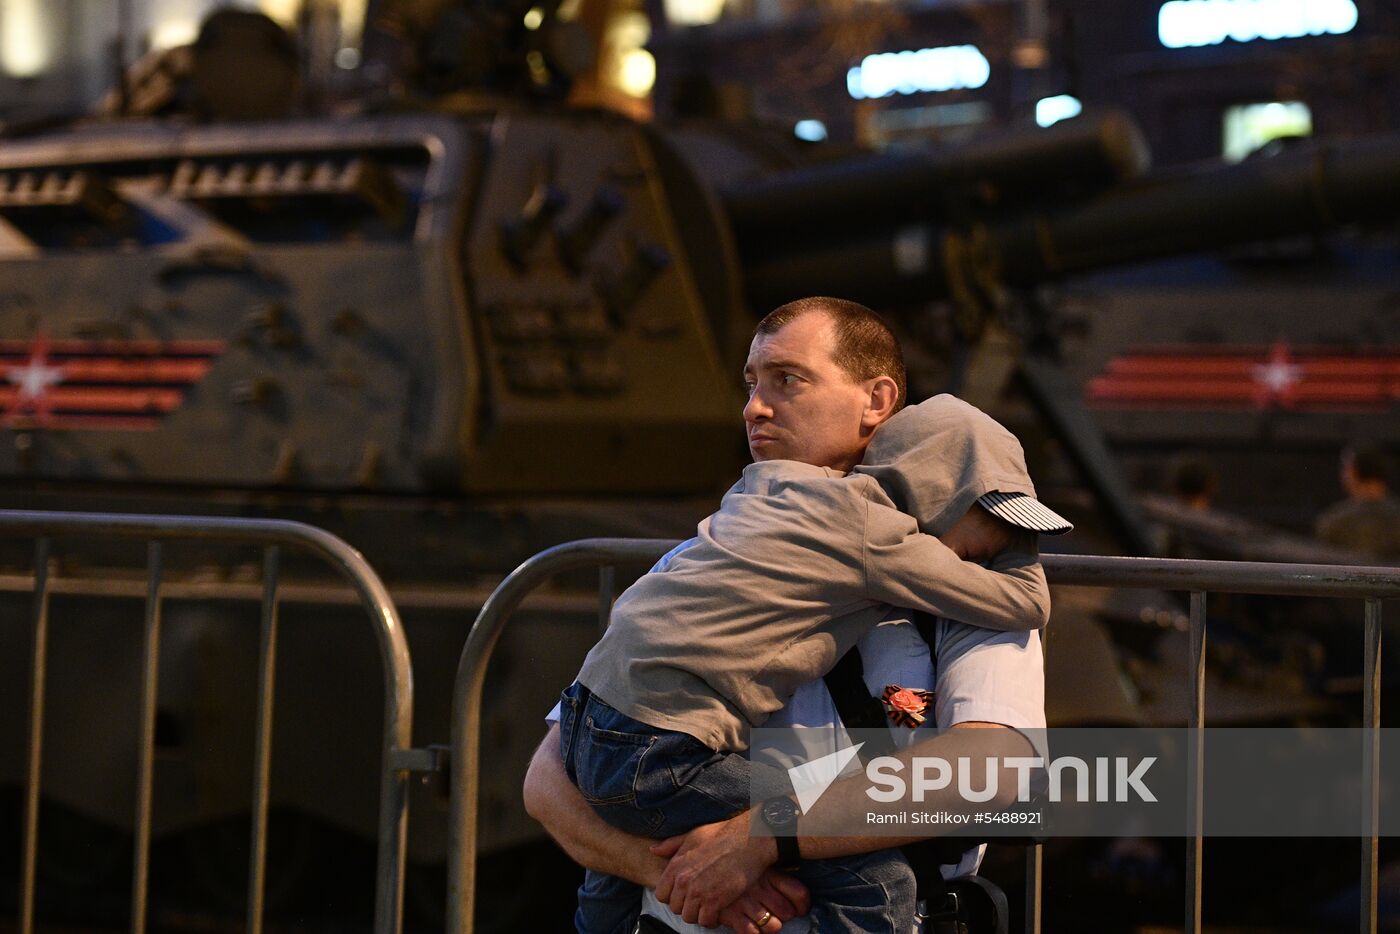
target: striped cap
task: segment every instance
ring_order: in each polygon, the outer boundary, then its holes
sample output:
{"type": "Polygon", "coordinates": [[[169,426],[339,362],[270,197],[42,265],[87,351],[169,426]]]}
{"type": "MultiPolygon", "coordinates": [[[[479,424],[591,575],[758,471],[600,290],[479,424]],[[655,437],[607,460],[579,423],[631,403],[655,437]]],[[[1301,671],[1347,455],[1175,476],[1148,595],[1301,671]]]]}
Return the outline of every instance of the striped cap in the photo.
{"type": "Polygon", "coordinates": [[[1072,524],[1032,496],[1015,492],[992,491],[980,496],[977,502],[991,513],[1020,528],[1047,534],[1062,534],[1073,530],[1072,524]]]}

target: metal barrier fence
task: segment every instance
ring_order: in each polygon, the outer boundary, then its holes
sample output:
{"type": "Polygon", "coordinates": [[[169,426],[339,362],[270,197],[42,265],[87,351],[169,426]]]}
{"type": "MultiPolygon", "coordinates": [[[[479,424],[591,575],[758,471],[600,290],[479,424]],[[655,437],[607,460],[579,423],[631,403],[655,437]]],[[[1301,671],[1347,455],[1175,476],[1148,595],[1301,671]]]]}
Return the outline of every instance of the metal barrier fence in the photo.
{"type": "Polygon", "coordinates": [[[49,601],[51,545],[55,538],[136,540],[147,542],[147,579],[142,670],[141,725],[137,789],[131,930],[137,934],[146,930],[146,923],[164,548],[168,541],[193,541],[258,546],[264,548],[258,693],[247,931],[260,934],[262,927],[278,611],[277,590],[282,548],[295,548],[316,555],[336,570],[353,588],[375,627],[382,662],[385,697],[374,928],[377,934],[396,934],[401,924],[403,873],[406,849],[407,771],[413,760],[410,744],[413,689],[408,648],[398,613],[377,574],[354,548],[330,533],[302,523],[274,520],[9,511],[0,510],[0,538],[35,539],[29,737],[23,823],[23,846],[19,933],[33,932],[49,601]]]}
{"type": "MultiPolygon", "coordinates": [[[[1059,585],[1148,588],[1190,592],[1190,657],[1193,685],[1188,724],[1195,732],[1188,808],[1195,834],[1188,842],[1184,931],[1191,934],[1201,931],[1203,747],[1205,685],[1206,597],[1209,592],[1365,599],[1364,727],[1372,732],[1361,774],[1366,821],[1371,833],[1362,841],[1362,931],[1377,931],[1379,796],[1379,731],[1381,599],[1400,598],[1400,569],[1192,560],[1045,555],[1042,562],[1051,583],[1059,585]]],[[[650,565],[678,542],[649,539],[589,539],[563,544],[534,555],[508,576],[489,598],[470,631],[457,671],[452,712],[448,932],[470,934],[474,928],[482,695],[487,665],[508,618],[534,588],[557,573],[591,567],[600,568],[599,623],[605,623],[612,607],[614,565],[650,565]]],[[[1038,934],[1041,924],[1042,847],[1034,846],[1027,853],[1025,931],[1038,934]]]]}

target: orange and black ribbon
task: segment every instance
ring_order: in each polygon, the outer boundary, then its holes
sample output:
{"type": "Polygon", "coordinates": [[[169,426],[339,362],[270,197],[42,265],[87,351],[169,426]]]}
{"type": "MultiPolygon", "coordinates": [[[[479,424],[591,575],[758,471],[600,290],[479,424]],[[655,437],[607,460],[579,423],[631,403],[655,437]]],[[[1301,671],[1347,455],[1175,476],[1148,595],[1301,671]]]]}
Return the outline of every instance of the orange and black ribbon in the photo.
{"type": "Polygon", "coordinates": [[[895,684],[887,684],[884,690],[882,702],[891,721],[897,725],[912,728],[922,725],[926,719],[925,715],[935,696],[935,692],[901,687],[895,684]]]}

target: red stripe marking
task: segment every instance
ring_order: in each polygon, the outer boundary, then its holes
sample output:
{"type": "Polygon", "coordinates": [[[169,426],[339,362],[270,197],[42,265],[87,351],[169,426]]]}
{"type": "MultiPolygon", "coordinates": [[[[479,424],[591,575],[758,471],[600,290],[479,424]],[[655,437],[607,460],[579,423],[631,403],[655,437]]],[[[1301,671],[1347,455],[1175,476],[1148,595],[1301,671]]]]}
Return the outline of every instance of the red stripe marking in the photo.
{"type": "Polygon", "coordinates": [[[1320,401],[1356,401],[1371,400],[1382,402],[1400,398],[1400,385],[1351,384],[1332,381],[1324,383],[1315,383],[1303,382],[1294,387],[1293,392],[1294,397],[1301,401],[1315,400],[1320,401]]]}
{"type": "MultiPolygon", "coordinates": [[[[1222,344],[1203,345],[1189,344],[1161,344],[1148,347],[1137,347],[1124,352],[1125,357],[1137,356],[1144,357],[1174,356],[1192,358],[1231,356],[1255,359],[1266,359],[1273,350],[1273,345],[1244,345],[1222,344]]],[[[1393,345],[1371,346],[1361,345],[1351,348],[1323,344],[1313,345],[1301,345],[1287,344],[1286,349],[1290,359],[1326,356],[1385,359],[1400,358],[1400,348],[1393,345]]]]}
{"type": "Polygon", "coordinates": [[[1302,368],[1304,377],[1338,377],[1400,380],[1400,360],[1381,360],[1375,359],[1361,360],[1333,357],[1323,357],[1298,362],[1302,368]]]}
{"type": "Polygon", "coordinates": [[[1275,407],[1319,410],[1384,409],[1400,398],[1400,349],[1394,346],[1341,348],[1334,345],[1290,346],[1279,343],[1272,345],[1160,345],[1135,349],[1108,362],[1102,372],[1085,386],[1086,400],[1105,406],[1255,408],[1275,407]],[[1279,375],[1276,367],[1287,366],[1294,379],[1287,385],[1272,389],[1262,377],[1279,375]]]}
{"type": "Polygon", "coordinates": [[[1231,382],[1196,380],[1178,380],[1170,382],[1143,380],[1114,380],[1096,379],[1089,382],[1086,393],[1089,398],[1095,400],[1136,399],[1189,401],[1222,401],[1233,400],[1252,401],[1258,396],[1260,388],[1252,382],[1231,382]]]}
{"type": "Polygon", "coordinates": [[[1223,401],[1212,401],[1208,403],[1150,399],[1116,399],[1096,402],[1095,408],[1101,410],[1139,410],[1157,412],[1170,408],[1197,409],[1208,407],[1215,411],[1257,412],[1272,409],[1282,409],[1298,412],[1384,412],[1390,409],[1390,403],[1333,402],[1311,401],[1304,404],[1279,402],[1270,404],[1261,404],[1257,402],[1223,401]]]}
{"type": "Polygon", "coordinates": [[[1199,376],[1223,376],[1247,379],[1252,377],[1251,367],[1262,364],[1258,359],[1225,358],[1199,359],[1126,357],[1112,360],[1105,371],[1111,376],[1178,376],[1187,374],[1199,376]]]}
{"type": "MultiPolygon", "coordinates": [[[[64,355],[127,355],[216,356],[223,354],[227,347],[226,342],[214,340],[116,340],[110,339],[88,340],[50,340],[47,345],[47,352],[50,357],[64,355]]],[[[34,352],[34,341],[26,339],[0,339],[0,355],[20,355],[27,357],[34,352]]]]}
{"type": "Polygon", "coordinates": [[[22,415],[33,406],[50,411],[103,411],[117,413],[170,412],[183,402],[184,391],[176,389],[66,387],[62,385],[48,388],[39,400],[26,397],[21,405],[19,388],[12,386],[0,387],[0,409],[20,408],[15,414],[22,415]]]}
{"type": "MultiPolygon", "coordinates": [[[[88,359],[90,360],[47,361],[47,365],[61,368],[63,383],[88,382],[145,383],[193,383],[202,379],[212,366],[208,360],[132,359],[88,359]]],[[[25,368],[25,362],[0,362],[0,378],[4,378],[11,371],[25,368]]]]}
{"type": "Polygon", "coordinates": [[[1400,398],[1400,388],[1360,384],[1327,383],[1314,385],[1298,384],[1282,397],[1271,397],[1264,387],[1248,384],[1221,384],[1217,383],[1105,385],[1096,382],[1090,384],[1087,395],[1091,402],[1106,404],[1183,404],[1209,404],[1233,406],[1257,406],[1272,400],[1284,406],[1346,406],[1385,407],[1400,398]]]}
{"type": "MultiPolygon", "coordinates": [[[[1265,361],[1253,358],[1238,358],[1124,357],[1110,361],[1105,372],[1111,376],[1209,376],[1254,379],[1254,367],[1265,365],[1265,361]]],[[[1300,368],[1303,376],[1343,376],[1355,378],[1400,379],[1400,359],[1392,360],[1369,358],[1362,359],[1332,356],[1307,359],[1296,357],[1289,357],[1289,363],[1300,368]]]]}
{"type": "MultiPolygon", "coordinates": [[[[1268,391],[1266,387],[1252,380],[1248,381],[1196,379],[1126,379],[1099,377],[1088,382],[1086,393],[1091,397],[1105,397],[1128,396],[1192,398],[1206,396],[1234,397],[1268,391]]],[[[1388,398],[1400,398],[1400,381],[1381,381],[1361,379],[1310,379],[1306,377],[1291,386],[1288,392],[1302,396],[1336,396],[1345,398],[1369,395],[1388,398]]]]}

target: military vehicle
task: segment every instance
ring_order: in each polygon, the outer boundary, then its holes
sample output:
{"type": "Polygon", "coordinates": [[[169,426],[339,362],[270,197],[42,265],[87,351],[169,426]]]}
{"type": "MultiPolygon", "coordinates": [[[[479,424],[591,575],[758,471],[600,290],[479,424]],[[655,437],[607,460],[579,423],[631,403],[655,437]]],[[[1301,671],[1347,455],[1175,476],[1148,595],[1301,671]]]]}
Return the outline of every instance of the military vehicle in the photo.
{"type": "MultiPolygon", "coordinates": [[[[1139,506],[1076,390],[1089,356],[1076,356],[1075,303],[1102,319],[1081,277],[1108,268],[1400,217],[1400,139],[1358,140],[1186,176],[1154,177],[1132,122],[1112,113],[925,152],[832,155],[756,126],[648,124],[560,106],[554,7],[542,6],[543,26],[524,37],[514,7],[474,18],[454,7],[460,37],[516,50],[479,69],[455,58],[429,72],[440,99],[342,118],[248,115],[218,94],[229,32],[207,29],[167,91],[146,86],[152,114],[188,91],[194,115],[106,119],[0,141],[0,410],[0,496],[8,507],[300,518],[344,536],[385,576],[404,614],[417,682],[416,743],[443,742],[455,661],[475,610],[500,575],[542,547],[587,535],[684,536],[744,464],[739,371],[756,314],[802,294],[843,294],[886,310],[909,340],[919,394],[957,386],[1023,431],[1036,473],[1093,491],[1085,517],[1131,554],[1153,548],[1139,506]],[[1032,404],[1005,400],[1013,382],[1032,404]]],[[[123,887],[119,871],[135,769],[138,606],[98,597],[140,592],[138,556],[95,542],[61,544],[56,557],[65,588],[55,599],[52,638],[43,834],[69,834],[84,847],[47,843],[43,885],[56,906],[73,893],[123,887]]],[[[379,701],[373,643],[320,577],[295,565],[287,570],[273,782],[276,891],[293,903],[331,841],[373,836],[379,701]]],[[[156,828],[207,895],[241,906],[257,642],[252,605],[172,601],[162,653],[156,828]]],[[[518,878],[485,917],[511,931],[553,862],[520,858],[540,837],[519,806],[518,787],[544,712],[596,634],[596,582],[566,581],[526,611],[496,655],[487,717],[492,773],[483,796],[482,847],[518,878]]],[[[256,556],[193,550],[169,556],[171,581],[236,597],[257,580],[256,556]]],[[[23,686],[28,551],[10,548],[0,684],[23,686]]],[[[429,869],[443,860],[445,798],[429,786],[411,804],[410,859],[429,869]]],[[[25,744],[22,693],[0,707],[0,748],[25,744]]],[[[1075,708],[1061,722],[1138,717],[1127,700],[1107,712],[1075,708]]],[[[0,783],[19,786],[20,756],[3,756],[0,783]]],[[[440,894],[422,880],[417,906],[441,907],[440,894]]]]}

